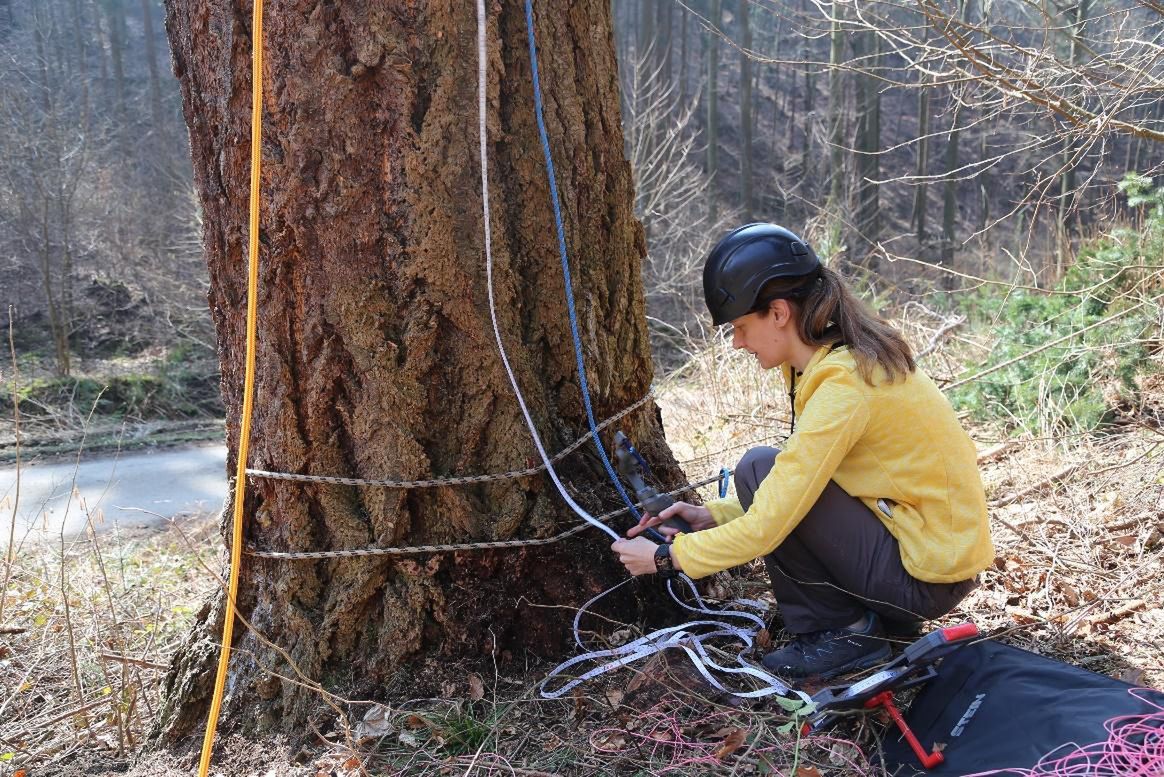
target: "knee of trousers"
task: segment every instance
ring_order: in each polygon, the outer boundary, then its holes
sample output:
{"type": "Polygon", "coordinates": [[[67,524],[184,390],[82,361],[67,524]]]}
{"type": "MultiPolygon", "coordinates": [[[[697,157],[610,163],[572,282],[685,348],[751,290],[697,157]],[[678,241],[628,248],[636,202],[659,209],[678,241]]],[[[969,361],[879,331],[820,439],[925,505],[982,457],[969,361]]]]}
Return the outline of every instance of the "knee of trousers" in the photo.
{"type": "Polygon", "coordinates": [[[780,449],[768,446],[759,446],[748,450],[742,457],[736,466],[735,473],[737,484],[742,484],[752,492],[756,489],[763,477],[758,475],[757,470],[763,470],[766,474],[780,449]]]}

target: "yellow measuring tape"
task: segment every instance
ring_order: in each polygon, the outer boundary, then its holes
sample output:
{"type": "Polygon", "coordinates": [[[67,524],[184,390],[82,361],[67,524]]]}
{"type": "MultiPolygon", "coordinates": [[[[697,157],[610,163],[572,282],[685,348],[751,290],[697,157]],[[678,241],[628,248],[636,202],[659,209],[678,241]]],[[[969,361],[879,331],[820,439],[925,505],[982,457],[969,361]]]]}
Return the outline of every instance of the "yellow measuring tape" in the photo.
{"type": "Polygon", "coordinates": [[[199,770],[199,777],[207,777],[226,679],[236,611],[236,601],[243,544],[243,528],[247,465],[253,405],[253,393],[257,331],[258,241],[261,139],[262,80],[263,70],[262,0],[254,0],[253,16],[252,63],[252,110],[248,258],[248,283],[244,388],[235,484],[231,555],[226,615],[224,621],[221,647],[213,695],[204,737],[199,770]]]}

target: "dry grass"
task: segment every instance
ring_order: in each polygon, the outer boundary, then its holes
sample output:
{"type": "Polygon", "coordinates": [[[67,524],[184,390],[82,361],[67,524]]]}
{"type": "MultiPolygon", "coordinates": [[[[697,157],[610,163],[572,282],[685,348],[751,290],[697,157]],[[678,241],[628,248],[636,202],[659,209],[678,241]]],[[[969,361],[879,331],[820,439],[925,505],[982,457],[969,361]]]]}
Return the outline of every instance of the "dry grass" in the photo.
{"type": "Polygon", "coordinates": [[[80,752],[101,752],[113,761],[126,758],[138,748],[157,711],[159,687],[171,654],[193,620],[193,612],[213,585],[199,563],[218,553],[211,535],[215,524],[210,516],[195,516],[156,530],[139,530],[127,535],[114,530],[69,540],[26,537],[14,554],[0,618],[0,776],[26,767],[30,774],[59,774],[59,764],[72,760],[80,752]]]}
{"type": "MultiPolygon", "coordinates": [[[[772,702],[746,705],[714,693],[678,659],[614,673],[561,700],[543,701],[535,690],[547,667],[532,666],[523,674],[463,671],[463,681],[449,685],[446,698],[351,704],[342,720],[321,721],[319,741],[305,750],[223,736],[215,761],[218,773],[268,775],[460,774],[464,775],[723,774],[881,775],[877,744],[883,723],[864,716],[808,741],[780,731],[791,715],[772,702]]],[[[1141,685],[1164,686],[1164,433],[1130,421],[1105,437],[1012,441],[1003,446],[991,430],[977,429],[998,557],[978,590],[941,624],[969,619],[1003,640],[1141,685]]],[[[217,552],[212,520],[204,518],[147,535],[22,547],[13,567],[0,630],[0,759],[0,776],[24,767],[28,774],[122,774],[152,719],[161,677],[171,650],[215,581],[201,565],[217,552]],[[181,532],[196,537],[188,547],[181,532]]],[[[750,445],[778,443],[787,431],[787,399],[779,377],[716,340],[657,388],[672,447],[692,480],[732,465],[750,445]]],[[[713,597],[769,597],[762,567],[756,563],[738,573],[718,576],[709,587],[713,597]]],[[[933,374],[951,374],[957,361],[949,351],[979,347],[975,341],[948,328],[924,363],[933,374]]],[[[191,773],[189,757],[157,752],[138,762],[130,771],[138,775],[191,773]]],[[[920,350],[949,322],[915,309],[904,324],[920,350]]]]}

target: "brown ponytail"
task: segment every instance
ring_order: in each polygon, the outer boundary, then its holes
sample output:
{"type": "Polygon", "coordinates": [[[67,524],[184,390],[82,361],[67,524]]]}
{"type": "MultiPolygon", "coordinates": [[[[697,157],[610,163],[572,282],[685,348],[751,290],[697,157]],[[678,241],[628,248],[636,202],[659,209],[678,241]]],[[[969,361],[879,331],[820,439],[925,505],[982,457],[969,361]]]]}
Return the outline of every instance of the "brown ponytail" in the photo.
{"type": "MultiPolygon", "coordinates": [[[[914,371],[916,366],[910,347],[901,334],[873,311],[847,288],[839,275],[828,267],[821,267],[818,279],[809,282],[806,293],[799,293],[805,286],[803,277],[774,279],[765,284],[758,296],[759,300],[787,299],[797,313],[798,334],[805,343],[817,346],[843,344],[852,352],[860,375],[869,385],[873,385],[874,367],[881,366],[891,383],[914,371]]],[[[755,311],[762,316],[768,315],[769,303],[765,302],[755,311]]]]}

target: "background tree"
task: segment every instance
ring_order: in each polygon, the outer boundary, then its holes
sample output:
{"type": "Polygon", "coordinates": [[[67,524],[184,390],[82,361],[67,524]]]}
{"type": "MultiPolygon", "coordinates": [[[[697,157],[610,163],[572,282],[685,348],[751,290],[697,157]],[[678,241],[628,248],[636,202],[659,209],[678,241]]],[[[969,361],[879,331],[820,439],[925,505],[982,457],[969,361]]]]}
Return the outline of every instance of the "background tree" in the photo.
{"type": "MultiPolygon", "coordinates": [[[[493,344],[486,299],[476,137],[476,25],[473,4],[429,5],[422,14],[360,4],[320,4],[304,15],[274,1],[268,10],[257,410],[250,465],[284,471],[411,479],[525,468],[531,463],[532,445],[493,344]]],[[[239,637],[224,728],[300,730],[322,704],[314,692],[284,677],[296,672],[346,696],[373,698],[388,686],[440,691],[443,659],[562,654],[569,614],[555,605],[576,605],[624,575],[604,536],[589,532],[569,543],[509,551],[303,562],[249,560],[243,571],[239,608],[256,628],[239,637]],[[265,641],[286,649],[293,671],[265,641]]],[[[648,390],[652,374],[639,270],[646,248],[634,214],[631,169],[624,157],[609,4],[596,1],[538,6],[540,66],[595,409],[603,417],[630,405],[648,390]]],[[[520,383],[549,446],[559,450],[586,430],[570,338],[544,165],[527,150],[539,147],[522,6],[503,3],[490,14],[489,114],[498,305],[520,383]]],[[[243,344],[249,107],[243,99],[250,77],[249,11],[228,0],[172,0],[166,19],[191,139],[227,408],[229,448],[237,450],[243,344]]],[[[258,481],[248,491],[249,541],[261,548],[291,551],[546,536],[575,521],[542,477],[448,488],[401,490],[258,481]]],[[[169,700],[161,729],[178,738],[201,726],[210,678],[208,645],[222,625],[222,598],[206,609],[168,676],[169,700]]],[[[612,506],[609,483],[592,455],[577,455],[560,468],[581,499],[595,509],[612,506]]],[[[654,412],[639,412],[621,423],[669,481],[676,475],[654,412]]]]}

